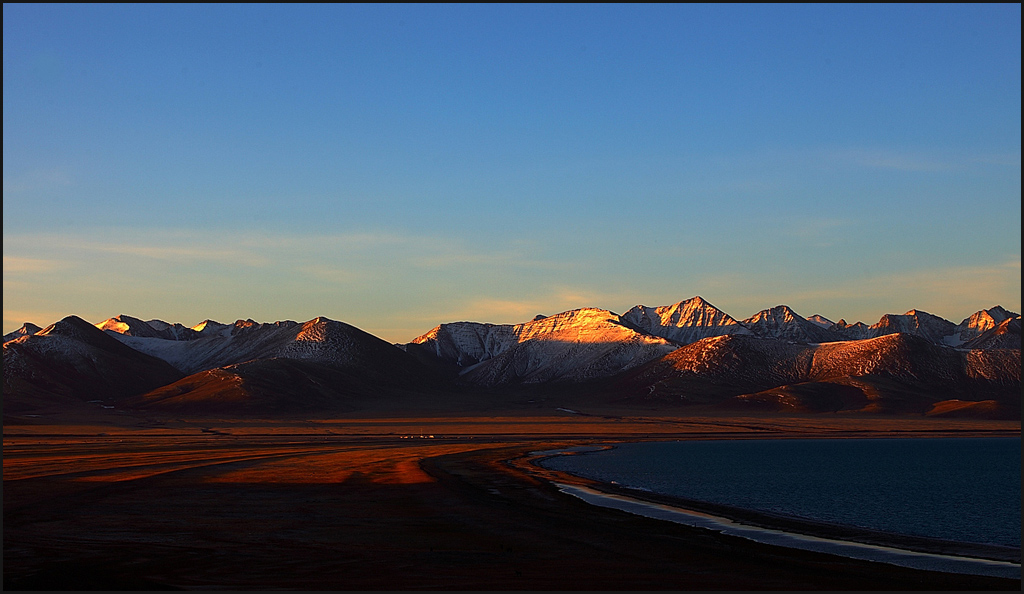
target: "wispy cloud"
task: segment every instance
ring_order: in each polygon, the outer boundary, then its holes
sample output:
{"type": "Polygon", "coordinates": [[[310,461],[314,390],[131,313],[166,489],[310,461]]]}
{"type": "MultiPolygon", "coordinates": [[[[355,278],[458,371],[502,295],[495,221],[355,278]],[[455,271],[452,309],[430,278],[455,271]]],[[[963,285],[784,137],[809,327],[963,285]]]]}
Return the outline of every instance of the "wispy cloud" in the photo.
{"type": "MultiPolygon", "coordinates": [[[[823,313],[832,319],[845,318],[848,322],[861,321],[871,324],[887,313],[901,314],[910,309],[920,309],[956,322],[981,309],[998,305],[1019,311],[1021,304],[1021,275],[1019,258],[1012,258],[1003,262],[977,266],[956,266],[929,268],[898,273],[844,279],[823,288],[804,289],[778,284],[762,283],[762,290],[734,301],[757,309],[786,302],[803,315],[823,313]],[[831,308],[826,313],[818,308],[831,308]]],[[[743,294],[742,286],[751,286],[753,279],[735,279],[731,287],[723,287],[734,294],[743,294]]]]}
{"type": "Polygon", "coordinates": [[[473,251],[456,247],[442,249],[437,253],[412,257],[409,263],[424,268],[447,268],[465,266],[494,266],[524,268],[553,269],[566,268],[570,264],[559,262],[549,261],[532,257],[520,251],[498,251],[494,252],[478,251],[473,251]]]}
{"type": "Polygon", "coordinates": [[[60,260],[20,257],[3,255],[3,270],[5,274],[10,273],[16,273],[29,274],[49,272],[67,267],[68,263],[60,260]]]}
{"type": "Polygon", "coordinates": [[[994,305],[983,300],[1009,298],[1016,291],[1015,305],[1020,300],[1020,259],[984,266],[960,266],[928,269],[896,274],[889,274],[851,281],[828,290],[819,290],[800,293],[801,298],[827,299],[852,294],[892,299],[896,295],[937,304],[947,303],[970,302],[972,307],[994,305]]]}
{"type": "MultiPolygon", "coordinates": [[[[401,246],[417,241],[417,236],[387,231],[374,231],[370,232],[358,232],[314,235],[306,234],[261,234],[257,245],[288,250],[305,250],[312,246],[316,246],[324,250],[335,250],[339,249],[355,251],[380,249],[390,246],[401,246]]],[[[252,236],[237,233],[229,236],[233,239],[252,242],[252,236]]]]}
{"type": "Polygon", "coordinates": [[[549,304],[545,301],[536,299],[514,300],[487,297],[474,299],[453,313],[453,319],[473,321],[498,321],[495,323],[517,323],[527,321],[534,316],[540,313],[543,306],[549,304]]]}
{"type": "Polygon", "coordinates": [[[277,264],[291,266],[322,280],[352,280],[359,266],[378,265],[385,260],[392,267],[398,264],[426,269],[490,268],[503,267],[546,269],[566,268],[567,264],[549,261],[531,254],[532,246],[517,245],[492,249],[479,248],[451,238],[390,232],[365,232],[324,235],[220,233],[216,234],[186,230],[152,230],[144,234],[136,230],[100,229],[73,234],[9,234],[4,237],[4,251],[13,253],[11,269],[29,268],[31,261],[38,261],[37,268],[41,268],[45,259],[33,256],[41,252],[55,253],[68,260],[80,260],[88,254],[108,254],[173,263],[215,262],[227,265],[265,267],[277,264]]]}
{"type": "MultiPolygon", "coordinates": [[[[59,253],[66,261],[79,260],[100,253],[114,254],[156,260],[185,262],[214,261],[251,266],[258,266],[266,263],[267,259],[259,254],[257,245],[251,240],[240,241],[227,237],[211,237],[201,234],[153,231],[146,237],[138,237],[138,232],[129,233],[117,230],[98,230],[93,232],[52,234],[4,234],[4,250],[26,253],[59,253]],[[121,240],[109,238],[123,236],[121,240]]],[[[21,261],[33,259],[20,257],[21,261]]]]}
{"type": "Polygon", "coordinates": [[[248,250],[226,248],[214,245],[192,247],[180,245],[154,245],[86,242],[76,245],[77,249],[105,252],[169,261],[215,261],[252,266],[264,265],[268,262],[267,258],[248,250]]]}
{"type": "Polygon", "coordinates": [[[395,256],[401,256],[408,264],[423,268],[433,269],[467,266],[510,266],[540,268],[551,268],[559,265],[531,255],[536,247],[520,243],[513,246],[494,249],[486,249],[475,246],[464,241],[446,237],[416,234],[403,234],[391,232],[377,232],[281,238],[272,241],[296,250],[317,246],[325,253],[347,253],[355,255],[384,250],[395,256]]]}
{"type": "Polygon", "coordinates": [[[1020,259],[998,264],[974,267],[964,266],[914,272],[909,274],[891,275],[874,279],[872,290],[879,294],[903,294],[920,299],[926,304],[945,310],[996,306],[992,300],[1002,301],[1005,307],[1020,307],[1021,282],[1020,259]]]}
{"type": "Polygon", "coordinates": [[[390,323],[413,328],[442,316],[442,322],[457,318],[514,321],[545,311],[593,304],[564,294],[517,304],[514,296],[530,290],[560,264],[531,256],[538,248],[528,243],[476,246],[457,239],[387,231],[309,235],[282,233],[205,232],[193,230],[92,229],[60,234],[5,234],[5,303],[16,309],[28,309],[43,300],[49,308],[65,302],[69,313],[115,310],[136,311],[148,307],[161,316],[202,319],[218,311],[234,312],[244,305],[248,315],[296,316],[298,311],[331,315],[348,320],[365,319],[376,325],[384,315],[390,323]],[[29,274],[49,270],[45,278],[29,274]]]}
{"type": "Polygon", "coordinates": [[[520,323],[530,321],[537,315],[551,315],[574,309],[585,307],[599,307],[611,301],[611,295],[570,287],[561,287],[538,294],[534,293],[517,299],[512,299],[490,296],[471,297],[465,304],[442,313],[442,318],[446,321],[474,321],[494,323],[520,323]]]}

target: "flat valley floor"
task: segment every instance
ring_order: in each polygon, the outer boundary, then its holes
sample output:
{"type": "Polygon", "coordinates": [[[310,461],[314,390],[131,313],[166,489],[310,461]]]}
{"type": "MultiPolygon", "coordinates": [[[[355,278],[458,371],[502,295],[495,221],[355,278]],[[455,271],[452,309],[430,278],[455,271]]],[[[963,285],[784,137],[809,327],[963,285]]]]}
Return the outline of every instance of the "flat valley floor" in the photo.
{"type": "Polygon", "coordinates": [[[1020,580],[934,573],[764,545],[702,529],[663,522],[591,505],[559,492],[550,480],[573,480],[533,465],[531,452],[576,445],[650,439],[839,437],[1020,436],[1020,422],[819,416],[804,417],[699,417],[584,415],[555,410],[549,414],[524,413],[365,418],[273,420],[166,419],[105,415],[79,419],[41,418],[5,423],[3,446],[4,590],[82,589],[521,590],[1020,590],[1020,580]]]}

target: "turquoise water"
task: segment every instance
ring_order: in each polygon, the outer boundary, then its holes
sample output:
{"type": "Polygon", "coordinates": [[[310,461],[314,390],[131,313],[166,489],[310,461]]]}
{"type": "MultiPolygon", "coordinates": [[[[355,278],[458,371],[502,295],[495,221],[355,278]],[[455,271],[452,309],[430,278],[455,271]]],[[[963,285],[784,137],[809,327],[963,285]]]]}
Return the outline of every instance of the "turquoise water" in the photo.
{"type": "Polygon", "coordinates": [[[761,440],[658,442],[617,444],[612,450],[547,459],[543,466],[591,478],[670,495],[793,516],[898,533],[960,541],[1019,547],[1021,530],[1021,443],[1019,438],[984,438],[980,439],[887,439],[761,440]]]}

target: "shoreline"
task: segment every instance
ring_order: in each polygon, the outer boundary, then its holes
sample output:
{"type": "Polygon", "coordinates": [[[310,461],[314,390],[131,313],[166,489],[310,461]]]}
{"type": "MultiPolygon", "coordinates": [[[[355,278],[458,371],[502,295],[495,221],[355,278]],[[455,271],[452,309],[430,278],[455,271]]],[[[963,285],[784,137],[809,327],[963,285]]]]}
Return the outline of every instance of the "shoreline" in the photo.
{"type": "Polygon", "coordinates": [[[616,509],[643,516],[711,530],[751,540],[763,544],[837,555],[853,559],[880,562],[908,568],[961,574],[1020,579],[1020,564],[1006,561],[930,553],[847,540],[828,538],[748,525],[725,518],[646,501],[636,497],[603,494],[592,488],[568,485],[558,485],[561,491],[579,498],[591,504],[616,509]]]}
{"type": "Polygon", "coordinates": [[[734,436],[739,428],[757,429],[756,420],[689,426],[688,434],[671,421],[556,418],[419,418],[302,423],[171,423],[165,428],[93,426],[4,428],[5,589],[143,589],[456,590],[932,590],[1020,590],[1020,579],[921,570],[754,542],[744,538],[596,506],[558,491],[564,477],[526,462],[553,448],[593,449],[596,443],[734,436]],[[408,439],[410,433],[434,435],[435,439],[408,439]]]}
{"type": "Polygon", "coordinates": [[[873,529],[776,514],[752,509],[686,498],[605,482],[542,466],[543,461],[557,456],[585,454],[615,448],[615,443],[603,442],[527,453],[523,461],[563,492],[595,505],[662,520],[731,534],[764,544],[841,555],[849,558],[884,562],[910,568],[1020,579],[1020,549],[1002,545],[953,541],[935,538],[887,532],[873,529]]]}

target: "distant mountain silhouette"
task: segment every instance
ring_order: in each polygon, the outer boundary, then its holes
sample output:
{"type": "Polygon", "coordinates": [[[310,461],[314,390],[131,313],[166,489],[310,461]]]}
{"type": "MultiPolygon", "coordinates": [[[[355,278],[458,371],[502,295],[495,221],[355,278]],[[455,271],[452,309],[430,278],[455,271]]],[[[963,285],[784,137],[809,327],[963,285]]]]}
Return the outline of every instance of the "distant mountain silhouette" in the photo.
{"type": "Polygon", "coordinates": [[[276,415],[323,410],[341,411],[405,394],[425,394],[422,400],[439,402],[473,390],[560,390],[574,386],[624,406],[703,406],[786,412],[855,411],[869,413],[1020,418],[1020,315],[997,306],[981,310],[957,324],[919,310],[884,315],[875,325],[835,323],[818,314],[806,320],[784,304],[766,309],[743,321],[736,320],[698,296],[669,306],[635,306],[621,316],[603,309],[584,308],[536,318],[520,324],[443,323],[407,344],[393,345],[348,324],[321,317],[305,322],[239,320],[230,325],[207,320],[192,327],[155,320],[146,321],[123,314],[94,325],[72,315],[44,329],[29,323],[4,338],[4,414],[51,403],[97,400],[145,409],[200,414],[276,415]]]}
{"type": "Polygon", "coordinates": [[[84,400],[97,399],[106,402],[118,402],[128,397],[177,380],[183,375],[165,361],[130,348],[77,316],[69,316],[36,333],[5,342],[3,346],[3,386],[5,414],[38,401],[84,400]]]}

